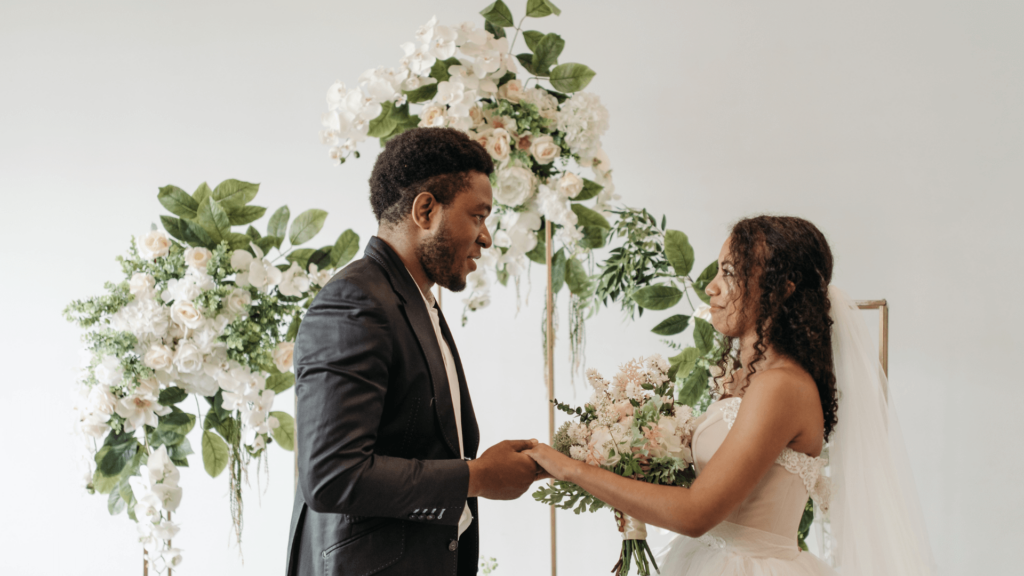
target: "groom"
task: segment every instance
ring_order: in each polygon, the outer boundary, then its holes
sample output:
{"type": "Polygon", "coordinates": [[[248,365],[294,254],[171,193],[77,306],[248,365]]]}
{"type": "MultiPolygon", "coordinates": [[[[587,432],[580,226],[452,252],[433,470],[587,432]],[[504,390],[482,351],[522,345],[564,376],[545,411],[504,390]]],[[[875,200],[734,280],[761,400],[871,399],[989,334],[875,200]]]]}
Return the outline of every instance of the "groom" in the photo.
{"type": "Polygon", "coordinates": [[[539,474],[536,464],[520,451],[530,448],[528,441],[504,441],[477,456],[479,432],[461,362],[449,328],[429,289],[436,284],[455,292],[461,291],[483,250],[492,244],[485,222],[493,204],[489,175],[495,170],[487,151],[459,131],[442,128],[412,129],[390,140],[375,162],[370,182],[370,202],[379,223],[378,234],[368,242],[364,256],[335,275],[316,297],[299,330],[295,347],[299,488],[296,493],[288,551],[288,576],[369,575],[471,575],[477,573],[478,551],[477,497],[505,500],[518,498],[539,474]]]}

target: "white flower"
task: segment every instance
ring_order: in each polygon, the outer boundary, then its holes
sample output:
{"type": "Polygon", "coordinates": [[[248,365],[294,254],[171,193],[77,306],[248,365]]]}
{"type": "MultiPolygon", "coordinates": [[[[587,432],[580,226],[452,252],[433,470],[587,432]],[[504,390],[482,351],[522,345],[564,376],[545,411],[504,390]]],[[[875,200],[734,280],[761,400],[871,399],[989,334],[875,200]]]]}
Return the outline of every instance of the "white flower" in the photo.
{"type": "Polygon", "coordinates": [[[328,106],[330,110],[335,110],[341,107],[347,94],[347,90],[344,84],[339,81],[337,81],[329,87],[326,98],[328,106]]]}
{"type": "Polygon", "coordinates": [[[554,143],[551,135],[545,135],[532,139],[530,151],[534,159],[541,165],[546,165],[558,158],[561,153],[561,148],[554,143]]]}
{"type": "Polygon", "coordinates": [[[617,442],[616,442],[607,426],[598,426],[592,430],[591,438],[587,446],[586,460],[587,464],[608,468],[613,466],[618,463],[621,457],[618,452],[617,442]]]}
{"type": "Polygon", "coordinates": [[[589,443],[590,433],[590,429],[584,424],[573,422],[570,426],[567,431],[568,434],[573,443],[579,445],[584,446],[589,443]]]}
{"type": "Polygon", "coordinates": [[[255,259],[247,250],[237,250],[233,253],[230,266],[239,271],[236,275],[236,283],[241,287],[253,286],[258,289],[267,290],[281,281],[282,272],[264,258],[262,250],[254,244],[249,244],[256,255],[255,259]]]}
{"type": "Polygon", "coordinates": [[[531,104],[537,107],[539,112],[542,117],[553,120],[557,118],[558,100],[544,89],[540,88],[533,88],[523,92],[521,99],[522,102],[531,104]]]}
{"type": "Polygon", "coordinates": [[[562,104],[561,109],[557,115],[557,129],[565,133],[565,140],[572,152],[578,154],[585,163],[597,155],[600,149],[600,139],[607,130],[609,114],[606,108],[601,104],[600,99],[595,93],[579,92],[562,104]]]}
{"type": "Polygon", "coordinates": [[[161,230],[154,230],[149,232],[137,241],[139,255],[148,260],[154,261],[158,258],[166,256],[169,252],[171,241],[167,234],[161,230]]]}
{"type": "Polygon", "coordinates": [[[154,370],[165,371],[170,371],[173,365],[174,357],[174,351],[166,345],[154,343],[150,347],[145,354],[143,358],[143,363],[148,367],[154,370]]]}
{"type": "Polygon", "coordinates": [[[448,120],[446,114],[446,107],[432,102],[426,104],[420,113],[420,118],[419,127],[442,127],[446,126],[448,120]]]}
{"type": "Polygon", "coordinates": [[[251,295],[248,290],[241,288],[235,288],[227,297],[225,303],[225,307],[230,314],[237,316],[247,313],[249,306],[252,301],[251,295]]]}
{"type": "Polygon", "coordinates": [[[522,205],[533,195],[537,180],[531,170],[518,166],[507,166],[499,171],[497,179],[497,187],[494,191],[494,198],[499,202],[507,206],[514,207],[522,205]]]}
{"type": "Polygon", "coordinates": [[[278,370],[285,372],[291,370],[293,366],[293,360],[294,342],[280,342],[273,351],[272,355],[273,361],[278,370]]]}
{"type": "Polygon", "coordinates": [[[655,354],[645,359],[645,367],[650,371],[656,370],[662,374],[667,373],[671,366],[667,360],[661,354],[655,354]]]}
{"type": "Polygon", "coordinates": [[[93,373],[97,380],[102,384],[109,386],[116,386],[121,383],[123,376],[123,370],[117,357],[112,355],[106,355],[98,365],[94,368],[93,373]]]}
{"type": "Polygon", "coordinates": [[[187,374],[192,374],[201,372],[203,367],[203,357],[197,346],[189,340],[182,340],[178,344],[174,359],[174,364],[178,371],[187,374]]]}
{"type": "Polygon", "coordinates": [[[170,302],[178,300],[185,300],[192,301],[204,291],[211,290],[216,287],[212,277],[199,269],[189,267],[182,279],[172,279],[168,281],[167,287],[161,295],[161,298],[166,302],[170,302]]]}
{"type": "Polygon", "coordinates": [[[153,298],[155,295],[155,280],[152,275],[145,273],[134,273],[129,283],[129,292],[138,298],[153,298]]]}
{"type": "Polygon", "coordinates": [[[708,322],[711,322],[711,307],[708,305],[701,305],[693,314],[693,318],[699,318],[708,322]]]}
{"type": "Polygon", "coordinates": [[[169,548],[162,551],[161,555],[165,565],[169,568],[177,568],[182,562],[181,550],[177,548],[169,548]]]}
{"type": "Polygon", "coordinates": [[[185,300],[177,300],[171,307],[170,313],[172,321],[184,328],[196,329],[202,326],[204,318],[200,311],[190,302],[185,300]]]}
{"type": "Polygon", "coordinates": [[[585,461],[587,454],[587,450],[584,446],[578,445],[574,445],[570,447],[570,456],[574,459],[580,461],[585,461]]]}
{"type": "Polygon", "coordinates": [[[510,135],[504,128],[499,128],[492,131],[490,136],[487,142],[486,149],[493,159],[502,163],[508,160],[510,152],[510,135]]]}
{"type": "Polygon", "coordinates": [[[334,275],[335,271],[330,269],[326,269],[322,271],[319,271],[318,266],[313,263],[309,263],[309,275],[310,281],[313,285],[324,286],[334,275]]]}
{"type": "Polygon", "coordinates": [[[278,288],[282,295],[294,297],[299,297],[305,292],[309,290],[310,282],[306,274],[297,262],[292,262],[292,265],[284,272],[278,288]]]}
{"type": "Polygon", "coordinates": [[[162,540],[171,540],[179,532],[180,528],[172,522],[168,520],[163,520],[158,524],[153,524],[153,535],[162,540]]]}
{"type": "Polygon", "coordinates": [[[145,425],[156,427],[158,423],[158,417],[170,413],[171,409],[158,403],[156,396],[141,387],[134,394],[119,401],[115,410],[117,414],[125,418],[125,431],[133,431],[145,425]]]}
{"type": "Polygon", "coordinates": [[[554,188],[563,196],[570,199],[575,197],[583,190],[584,184],[583,180],[577,175],[570,172],[566,172],[561,177],[554,188]]]}
{"type": "Polygon", "coordinates": [[[188,266],[205,272],[207,268],[208,262],[212,259],[213,255],[209,249],[201,247],[192,247],[185,250],[184,256],[186,265],[188,266]]]}
{"type": "Polygon", "coordinates": [[[433,35],[428,41],[429,53],[436,58],[443,60],[454,56],[456,49],[456,45],[457,31],[446,26],[436,26],[433,31],[433,35]]]}
{"type": "Polygon", "coordinates": [[[450,81],[443,81],[438,83],[438,92],[433,101],[440,105],[444,105],[453,106],[461,103],[465,96],[465,86],[459,83],[450,81]]]}
{"type": "Polygon", "coordinates": [[[437,17],[433,16],[428,22],[417,29],[415,36],[418,41],[424,43],[430,42],[434,34],[435,28],[437,25],[437,17]]]}
{"type": "Polygon", "coordinates": [[[474,293],[469,297],[463,300],[464,303],[470,311],[476,311],[485,308],[490,305],[490,295],[487,291],[482,293],[474,293]]]}
{"type": "Polygon", "coordinates": [[[497,94],[497,98],[507,100],[513,103],[519,103],[521,98],[523,95],[523,86],[521,81],[517,79],[513,79],[499,87],[497,94]]]}

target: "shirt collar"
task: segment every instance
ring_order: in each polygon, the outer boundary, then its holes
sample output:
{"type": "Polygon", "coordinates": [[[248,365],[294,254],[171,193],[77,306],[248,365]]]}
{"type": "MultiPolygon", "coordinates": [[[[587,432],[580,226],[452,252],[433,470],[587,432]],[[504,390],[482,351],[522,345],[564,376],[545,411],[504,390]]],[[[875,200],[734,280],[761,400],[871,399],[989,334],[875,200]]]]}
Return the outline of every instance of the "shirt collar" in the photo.
{"type": "Polygon", "coordinates": [[[423,298],[425,303],[428,310],[432,310],[435,306],[436,301],[431,291],[429,290],[423,291],[419,286],[412,274],[407,267],[405,267],[406,271],[413,280],[414,284],[416,284],[418,290],[423,298]]]}

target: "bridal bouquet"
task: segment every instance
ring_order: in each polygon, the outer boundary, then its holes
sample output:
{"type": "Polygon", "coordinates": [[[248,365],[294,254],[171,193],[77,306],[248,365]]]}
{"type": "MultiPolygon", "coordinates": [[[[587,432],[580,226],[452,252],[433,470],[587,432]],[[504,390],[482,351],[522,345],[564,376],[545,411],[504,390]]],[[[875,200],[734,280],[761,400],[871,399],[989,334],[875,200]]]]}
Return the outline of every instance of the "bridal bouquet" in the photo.
{"type": "Polygon", "coordinates": [[[288,451],[294,448],[294,420],[288,413],[272,410],[276,395],[293,386],[292,346],[304,308],[336,268],[350,261],[358,247],[358,236],[347,230],[336,244],[319,249],[293,248],[315,237],[325,221],[326,211],[310,209],[289,222],[289,208],[281,207],[270,220],[266,236],[250,225],[245,233],[232,231],[232,225],[247,225],[263,216],[267,208],[248,205],[258,192],[258,185],[228,179],[212,190],[204,183],[191,195],[172,185],[161,189],[157,198],[174,216],[160,216],[165,230],[152,229],[133,241],[126,256],[117,258],[123,274],[121,281],[106,284],[106,295],[71,302],[64,314],[84,329],[88,360],[80,378],[79,422],[94,452],[86,489],[106,495],[110,514],[125,513],[138,524],[140,539],[157,571],[180,564],[182,554],[169,543],[180,528],[170,520],[182,499],[178,467],[188,466],[193,450],[187,436],[198,421],[201,425],[201,451],[204,469],[214,478],[229,468],[232,518],[240,542],[242,521],[241,488],[250,460],[263,458],[267,445],[275,441],[288,451]],[[288,263],[275,264],[267,254],[273,249],[288,263]],[[185,411],[194,397],[195,414],[185,411]]]}
{"type": "MultiPolygon", "coordinates": [[[[674,385],[668,376],[671,364],[658,354],[649,358],[632,360],[622,366],[610,382],[594,369],[587,370],[587,377],[594,390],[592,397],[584,406],[575,408],[556,402],[558,408],[574,417],[575,421],[566,422],[555,435],[553,448],[573,458],[629,478],[662,485],[689,486],[695,478],[691,445],[695,419],[691,406],[676,404],[674,385]]],[[[650,575],[650,562],[657,569],[653,554],[646,542],[646,526],[616,510],[615,516],[623,541],[620,557],[613,571],[623,576],[629,573],[631,562],[635,559],[640,575],[650,575]]],[[[536,501],[566,509],[574,508],[577,514],[585,510],[593,512],[605,505],[575,484],[559,481],[548,487],[543,487],[533,494],[536,501]]]]}
{"type": "Polygon", "coordinates": [[[609,231],[610,202],[616,198],[608,156],[603,152],[601,140],[608,127],[609,113],[595,93],[583,92],[596,73],[584,64],[558,62],[566,43],[560,35],[522,29],[526,17],[539,18],[562,13],[550,0],[528,0],[524,17],[517,23],[505,2],[498,0],[480,12],[485,21],[482,29],[469,22],[447,27],[433,18],[416,32],[415,40],[401,44],[403,55],[397,67],[368,69],[353,87],[337,82],[329,87],[321,137],[335,163],[344,163],[368,137],[379,138],[381,143],[413,127],[451,127],[466,133],[489,152],[497,167],[491,178],[496,206],[487,224],[493,235],[494,247],[484,252],[479,269],[470,275],[466,310],[474,310],[488,305],[488,268],[503,285],[511,277],[517,282],[531,262],[546,264],[544,220],[552,222],[554,239],[562,246],[553,252],[554,292],[566,286],[577,299],[591,300],[593,285],[583,263],[589,250],[605,246],[609,231]],[[518,38],[526,43],[526,51],[514,54],[518,38]],[[583,168],[591,172],[591,178],[583,177],[583,168]],[[593,199],[592,207],[582,204],[593,199]]]}

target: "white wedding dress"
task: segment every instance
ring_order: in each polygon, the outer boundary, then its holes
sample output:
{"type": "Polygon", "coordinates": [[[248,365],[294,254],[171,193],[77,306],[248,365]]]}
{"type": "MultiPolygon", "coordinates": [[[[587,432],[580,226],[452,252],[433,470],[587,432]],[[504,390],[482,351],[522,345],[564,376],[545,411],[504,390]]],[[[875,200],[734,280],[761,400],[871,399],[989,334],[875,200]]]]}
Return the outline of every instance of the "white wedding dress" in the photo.
{"type": "MultiPolygon", "coordinates": [[[[800,549],[797,544],[797,533],[809,494],[820,504],[826,506],[829,496],[828,481],[820,475],[825,461],[786,448],[751,494],[724,521],[700,538],[676,537],[658,560],[662,575],[785,576],[816,576],[837,574],[833,569],[813,555],[800,549]]],[[[735,422],[742,398],[729,398],[713,403],[700,418],[693,436],[693,452],[698,475],[721,445],[735,422]]]]}

